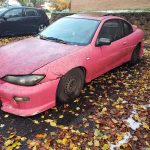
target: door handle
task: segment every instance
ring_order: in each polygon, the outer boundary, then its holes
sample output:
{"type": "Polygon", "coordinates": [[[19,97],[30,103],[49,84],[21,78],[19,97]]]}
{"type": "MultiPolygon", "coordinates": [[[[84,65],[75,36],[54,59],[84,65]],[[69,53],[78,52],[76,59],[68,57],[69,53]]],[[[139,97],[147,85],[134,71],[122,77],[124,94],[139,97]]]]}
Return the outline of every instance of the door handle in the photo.
{"type": "Polygon", "coordinates": [[[127,45],[127,42],[123,42],[123,45],[127,45]]]}

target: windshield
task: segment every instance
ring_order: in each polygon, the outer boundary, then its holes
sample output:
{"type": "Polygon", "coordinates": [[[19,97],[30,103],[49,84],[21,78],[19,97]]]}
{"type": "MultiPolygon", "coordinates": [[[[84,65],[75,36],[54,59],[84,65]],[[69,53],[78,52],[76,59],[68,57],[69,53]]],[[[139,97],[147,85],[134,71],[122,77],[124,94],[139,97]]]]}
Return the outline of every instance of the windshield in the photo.
{"type": "Polygon", "coordinates": [[[97,20],[87,19],[71,18],[68,17],[60,19],[59,20],[55,22],[39,34],[44,39],[51,39],[49,40],[55,39],[56,42],[62,41],[65,43],[77,45],[86,45],[90,43],[93,37],[96,30],[97,29],[100,22],[100,21],[97,20]]]}
{"type": "Polygon", "coordinates": [[[0,8],[0,15],[4,13],[7,9],[8,8],[0,8]]]}

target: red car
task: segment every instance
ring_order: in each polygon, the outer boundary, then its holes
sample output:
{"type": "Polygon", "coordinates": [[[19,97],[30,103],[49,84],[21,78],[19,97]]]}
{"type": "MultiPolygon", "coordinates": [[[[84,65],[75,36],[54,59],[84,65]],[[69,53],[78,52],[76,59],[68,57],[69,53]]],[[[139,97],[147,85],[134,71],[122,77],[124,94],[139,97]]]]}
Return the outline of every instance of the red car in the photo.
{"type": "Polygon", "coordinates": [[[63,102],[68,102],[76,98],[79,94],[85,83],[89,82],[93,79],[122,64],[129,61],[132,65],[136,64],[143,54],[143,41],[144,35],[143,31],[120,17],[112,16],[101,16],[101,17],[90,15],[81,14],[77,15],[74,15],[62,18],[51,25],[43,31],[37,36],[13,43],[3,47],[0,50],[0,65],[1,63],[0,72],[0,99],[2,102],[2,110],[20,116],[31,116],[37,114],[55,106],[56,100],[63,102]]]}

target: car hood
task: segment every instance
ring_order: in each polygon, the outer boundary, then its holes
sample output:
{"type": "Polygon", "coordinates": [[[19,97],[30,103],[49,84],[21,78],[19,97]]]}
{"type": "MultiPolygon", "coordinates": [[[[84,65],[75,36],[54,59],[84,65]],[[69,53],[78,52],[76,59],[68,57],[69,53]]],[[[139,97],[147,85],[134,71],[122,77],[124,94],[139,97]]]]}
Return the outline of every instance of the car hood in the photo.
{"type": "Polygon", "coordinates": [[[14,75],[29,74],[35,71],[45,65],[75,51],[80,49],[81,47],[82,46],[68,45],[59,43],[43,40],[40,39],[35,37],[36,38],[30,38],[13,43],[7,45],[1,48],[0,49],[0,78],[1,78],[7,75],[14,75]]]}

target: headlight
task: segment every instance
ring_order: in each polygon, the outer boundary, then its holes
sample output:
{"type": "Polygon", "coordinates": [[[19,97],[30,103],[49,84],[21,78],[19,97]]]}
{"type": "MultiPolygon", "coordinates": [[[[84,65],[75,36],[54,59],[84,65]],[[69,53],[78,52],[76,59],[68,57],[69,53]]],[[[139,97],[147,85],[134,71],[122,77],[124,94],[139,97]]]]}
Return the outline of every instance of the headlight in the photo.
{"type": "Polygon", "coordinates": [[[28,86],[32,86],[38,84],[41,80],[45,78],[45,75],[36,75],[32,74],[34,75],[30,74],[32,75],[15,75],[17,76],[9,75],[2,78],[2,79],[7,82],[17,85],[28,86]]]}

